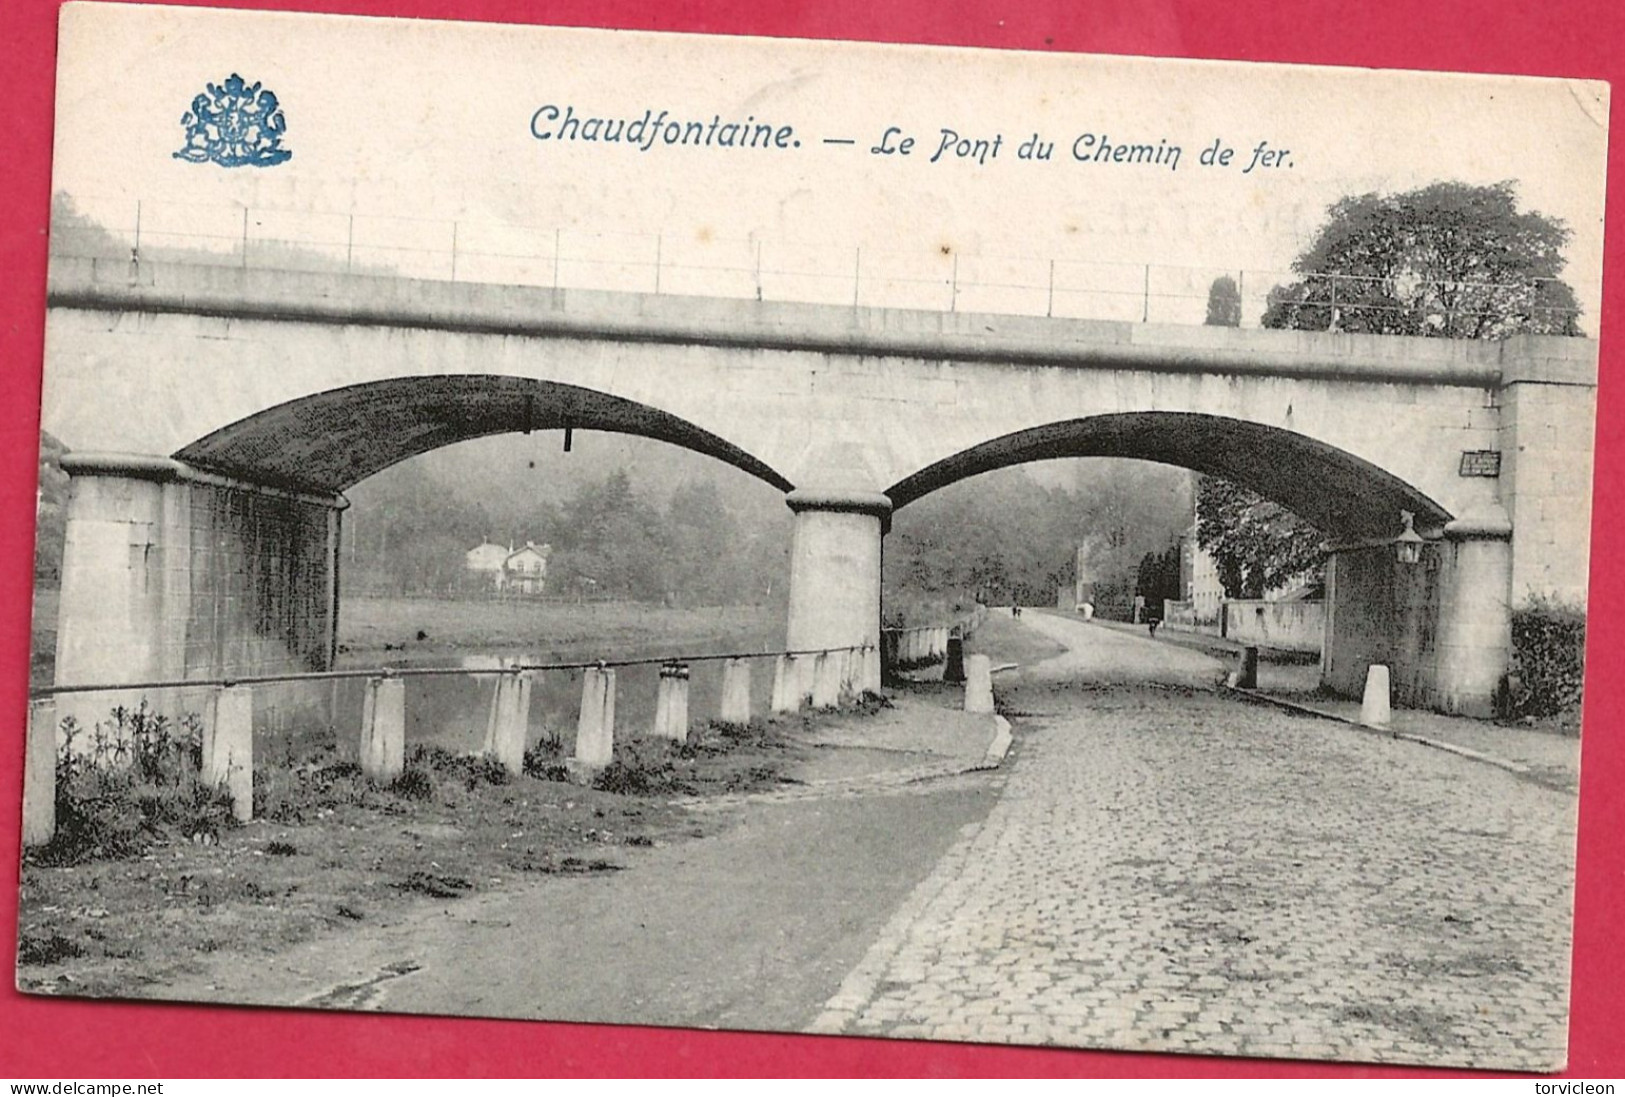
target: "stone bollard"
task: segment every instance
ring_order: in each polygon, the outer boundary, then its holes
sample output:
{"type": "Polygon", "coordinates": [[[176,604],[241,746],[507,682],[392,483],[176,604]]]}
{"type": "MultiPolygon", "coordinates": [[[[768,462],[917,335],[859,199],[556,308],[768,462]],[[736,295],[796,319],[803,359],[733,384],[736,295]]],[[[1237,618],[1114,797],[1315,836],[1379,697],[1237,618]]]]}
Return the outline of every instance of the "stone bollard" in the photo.
{"type": "Polygon", "coordinates": [[[840,687],[840,698],[844,702],[855,698],[859,694],[858,681],[861,671],[860,648],[847,648],[840,653],[841,674],[840,687]]]}
{"type": "Polygon", "coordinates": [[[775,662],[773,687],[771,693],[770,708],[773,713],[794,713],[801,707],[797,695],[797,686],[801,671],[795,656],[791,655],[778,656],[775,662]]]}
{"type": "Polygon", "coordinates": [[[616,671],[612,668],[597,666],[584,669],[581,701],[573,760],[580,769],[590,772],[607,767],[613,759],[616,688],[616,671]]]}
{"type": "Polygon", "coordinates": [[[841,664],[839,651],[825,651],[816,656],[814,664],[811,704],[814,709],[829,709],[838,707],[840,700],[841,664]]]}
{"type": "Polygon", "coordinates": [[[499,762],[509,773],[517,775],[523,772],[525,750],[534,677],[533,672],[506,673],[498,677],[488,721],[484,752],[499,762]]]}
{"type": "Polygon", "coordinates": [[[747,725],[751,719],[751,682],[752,674],[750,661],[742,658],[726,660],[723,667],[719,713],[719,719],[722,723],[739,726],[747,725]]]}
{"type": "Polygon", "coordinates": [[[991,664],[988,656],[981,654],[973,654],[966,659],[966,669],[967,675],[964,699],[964,710],[968,713],[990,714],[995,711],[991,679],[991,664]]]}
{"type": "Polygon", "coordinates": [[[864,649],[863,658],[863,672],[860,684],[860,692],[878,694],[882,687],[883,680],[882,657],[880,647],[870,646],[864,649]]]}
{"type": "Polygon", "coordinates": [[[22,840],[24,846],[41,846],[50,842],[55,832],[56,765],[58,725],[54,698],[46,698],[30,702],[27,716],[25,774],[24,778],[22,840]]]}
{"type": "Polygon", "coordinates": [[[1236,684],[1239,688],[1250,689],[1258,689],[1259,648],[1255,646],[1248,646],[1243,649],[1236,684]]]}
{"type": "Polygon", "coordinates": [[[816,683],[817,673],[823,657],[822,653],[810,653],[793,656],[793,664],[796,670],[797,703],[799,708],[815,707],[813,699],[816,683]]]}
{"type": "Polygon", "coordinates": [[[233,816],[240,822],[250,821],[253,814],[253,696],[251,687],[227,686],[216,690],[214,698],[214,719],[203,731],[201,778],[206,786],[224,788],[231,801],[233,816]]]}
{"type": "Polygon", "coordinates": [[[388,783],[400,776],[404,769],[405,747],[405,694],[404,681],[398,678],[368,678],[364,691],[359,760],[364,776],[378,783],[388,783]]]}
{"type": "Polygon", "coordinates": [[[1390,671],[1386,665],[1374,664],[1369,666],[1362,701],[1359,722],[1364,726],[1382,729],[1388,728],[1391,718],[1390,671]]]}
{"type": "Polygon", "coordinates": [[[796,664],[796,657],[791,655],[780,655],[776,660],[770,707],[773,714],[796,713],[800,707],[799,679],[800,671],[796,664]]]}
{"type": "Polygon", "coordinates": [[[956,634],[950,634],[947,641],[946,655],[944,663],[943,678],[944,683],[961,683],[965,681],[965,672],[963,650],[963,638],[956,634]]]}
{"type": "Polygon", "coordinates": [[[686,664],[668,663],[661,666],[653,736],[686,742],[689,724],[690,669],[686,664]]]}

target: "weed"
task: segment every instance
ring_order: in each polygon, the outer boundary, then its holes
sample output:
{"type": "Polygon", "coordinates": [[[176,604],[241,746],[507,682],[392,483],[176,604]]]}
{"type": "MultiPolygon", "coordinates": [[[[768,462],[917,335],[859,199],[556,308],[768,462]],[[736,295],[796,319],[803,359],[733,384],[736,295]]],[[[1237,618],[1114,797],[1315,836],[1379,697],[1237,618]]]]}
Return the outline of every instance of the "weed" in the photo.
{"type": "Polygon", "coordinates": [[[461,898],[473,889],[472,883],[467,879],[419,870],[413,872],[403,881],[394,885],[399,890],[421,894],[436,898],[461,898]]]}
{"type": "Polygon", "coordinates": [[[689,743],[680,745],[664,739],[637,739],[616,745],[614,759],[595,778],[592,786],[602,791],[624,795],[691,793],[694,789],[692,782],[679,772],[677,762],[693,756],[693,746],[689,743]]]}
{"type": "Polygon", "coordinates": [[[460,755],[440,747],[420,745],[411,750],[406,762],[407,772],[417,769],[434,778],[462,784],[470,793],[482,785],[507,785],[513,777],[501,763],[487,755],[460,755]]]}
{"type": "Polygon", "coordinates": [[[428,769],[418,764],[409,764],[389,786],[389,791],[395,795],[405,799],[423,801],[433,799],[436,789],[435,777],[428,769]]]}
{"type": "Polygon", "coordinates": [[[298,849],[291,843],[280,840],[273,840],[266,845],[265,850],[266,855],[284,857],[297,855],[298,849]]]}
{"type": "Polygon", "coordinates": [[[201,724],[190,714],[176,723],[149,710],[144,700],[137,708],[113,708],[110,722],[98,723],[88,735],[72,716],[62,720],[56,771],[56,832],[49,843],[29,855],[32,862],[65,867],[100,858],[121,859],[140,855],[158,841],[174,837],[214,836],[234,823],[229,797],[224,790],[205,784],[200,777],[201,724]]]}
{"type": "Polygon", "coordinates": [[[291,768],[257,768],[255,773],[254,812],[256,818],[285,823],[301,823],[339,806],[365,803],[373,794],[358,765],[352,762],[329,761],[325,763],[314,761],[291,768]]]}
{"type": "Polygon", "coordinates": [[[20,937],[18,951],[18,966],[47,965],[84,955],[84,947],[54,930],[42,932],[25,930],[20,937]]]}

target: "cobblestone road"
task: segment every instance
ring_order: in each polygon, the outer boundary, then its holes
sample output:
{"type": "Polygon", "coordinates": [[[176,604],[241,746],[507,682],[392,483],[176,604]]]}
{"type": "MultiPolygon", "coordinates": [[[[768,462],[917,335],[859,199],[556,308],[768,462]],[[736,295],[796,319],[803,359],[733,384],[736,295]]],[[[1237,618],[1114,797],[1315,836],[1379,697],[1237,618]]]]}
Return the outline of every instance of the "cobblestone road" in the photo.
{"type": "Polygon", "coordinates": [[[1005,789],[985,824],[966,834],[913,892],[813,1026],[814,1031],[941,1039],[1535,1070],[1557,1069],[1564,1061],[1576,800],[1488,765],[1316,719],[1251,705],[1205,690],[1221,667],[1205,656],[1066,619],[1030,614],[1023,619],[1075,649],[1000,685],[1018,735],[1005,789]]]}

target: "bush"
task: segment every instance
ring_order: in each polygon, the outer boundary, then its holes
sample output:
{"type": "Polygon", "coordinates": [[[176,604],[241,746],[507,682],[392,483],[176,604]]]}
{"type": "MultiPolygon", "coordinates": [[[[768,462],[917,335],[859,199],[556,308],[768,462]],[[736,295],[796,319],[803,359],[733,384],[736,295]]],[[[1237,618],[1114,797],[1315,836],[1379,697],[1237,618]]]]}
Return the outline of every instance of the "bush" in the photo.
{"type": "Polygon", "coordinates": [[[1513,667],[1506,698],[1508,715],[1515,717],[1548,717],[1578,711],[1583,691],[1585,632],[1585,614],[1583,608],[1551,598],[1536,598],[1526,607],[1512,613],[1513,667]]]}
{"type": "MultiPolygon", "coordinates": [[[[481,785],[505,785],[511,781],[511,775],[501,763],[487,755],[456,754],[442,747],[418,745],[407,755],[403,777],[416,772],[429,782],[429,791],[419,795],[415,792],[402,792],[412,798],[428,799],[432,796],[433,783],[436,778],[462,784],[466,790],[471,792],[481,785]]],[[[401,791],[400,779],[396,779],[397,791],[401,791]]]]}
{"type": "Polygon", "coordinates": [[[568,769],[563,758],[562,736],[555,729],[539,739],[524,752],[522,768],[526,775],[543,780],[568,781],[568,769]]]}
{"type": "Polygon", "coordinates": [[[596,776],[592,786],[602,791],[626,795],[689,793],[694,791],[693,785],[679,773],[676,761],[681,757],[682,745],[663,739],[634,739],[615,745],[613,761],[596,776]]]}
{"type": "Polygon", "coordinates": [[[191,714],[176,722],[150,711],[144,701],[136,708],[115,707],[108,723],[98,722],[88,735],[71,716],[63,720],[56,769],[56,830],[52,840],[33,855],[40,864],[71,865],[94,859],[135,857],[166,837],[212,837],[234,823],[229,797],[223,789],[205,785],[201,779],[201,724],[191,714]]]}

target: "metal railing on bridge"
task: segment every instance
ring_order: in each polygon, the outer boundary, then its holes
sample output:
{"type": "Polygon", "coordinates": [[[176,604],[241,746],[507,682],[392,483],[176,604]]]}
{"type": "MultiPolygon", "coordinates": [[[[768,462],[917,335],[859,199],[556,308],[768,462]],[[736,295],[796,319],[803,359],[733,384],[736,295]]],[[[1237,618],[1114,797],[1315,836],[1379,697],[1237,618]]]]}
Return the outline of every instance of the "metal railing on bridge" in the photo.
{"type": "Polygon", "coordinates": [[[1558,280],[1539,279],[1517,284],[1419,282],[1396,287],[1414,302],[1425,288],[1426,316],[1394,297],[1394,280],[1238,267],[965,253],[936,247],[909,251],[791,240],[593,231],[473,219],[447,220],[235,206],[208,207],[161,200],[75,198],[75,218],[52,227],[52,254],[65,257],[162,262],[540,287],[1099,320],[1204,324],[1215,279],[1231,279],[1238,326],[1258,327],[1279,286],[1299,286],[1296,307],[1309,313],[1303,326],[1345,330],[1384,330],[1382,315],[1405,312],[1412,323],[1450,330],[1506,314],[1509,294],[1519,314],[1555,331],[1580,311],[1553,295],[1558,280]],[[1493,309],[1479,303],[1488,292],[1502,295],[1493,309]]]}

